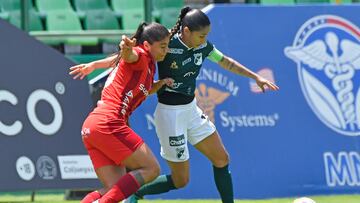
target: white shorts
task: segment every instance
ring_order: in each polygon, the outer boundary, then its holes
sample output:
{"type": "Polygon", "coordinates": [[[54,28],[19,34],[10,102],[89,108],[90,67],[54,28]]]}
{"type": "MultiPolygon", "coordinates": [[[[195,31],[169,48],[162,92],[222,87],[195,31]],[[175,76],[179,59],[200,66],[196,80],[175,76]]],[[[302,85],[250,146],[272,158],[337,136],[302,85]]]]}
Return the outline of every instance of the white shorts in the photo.
{"type": "Polygon", "coordinates": [[[168,161],[177,162],[182,162],[189,159],[189,153],[187,143],[188,142],[193,145],[195,145],[216,131],[215,125],[214,125],[196,104],[196,98],[191,103],[184,105],[167,105],[158,103],[155,112],[155,123],[157,135],[161,146],[161,156],[168,161]]]}

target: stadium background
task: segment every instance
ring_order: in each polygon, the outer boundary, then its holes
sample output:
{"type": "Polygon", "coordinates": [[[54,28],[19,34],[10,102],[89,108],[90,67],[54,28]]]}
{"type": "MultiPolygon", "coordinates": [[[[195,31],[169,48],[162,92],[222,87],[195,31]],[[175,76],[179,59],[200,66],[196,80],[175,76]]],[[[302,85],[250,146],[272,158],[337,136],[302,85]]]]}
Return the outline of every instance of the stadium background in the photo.
{"type": "MultiPolygon", "coordinates": [[[[243,2],[237,1],[226,4],[216,4],[212,1],[142,0],[36,0],[32,1],[0,0],[1,51],[0,100],[0,141],[1,159],[0,191],[8,192],[65,189],[72,191],[85,190],[99,186],[79,137],[81,123],[97,99],[108,72],[97,72],[89,76],[87,81],[73,81],[67,74],[67,68],[73,64],[91,61],[108,55],[116,51],[121,34],[130,34],[140,21],[148,19],[162,23],[170,28],[174,23],[181,7],[187,5],[198,8],[204,8],[212,21],[212,30],[209,38],[221,51],[275,82],[281,87],[280,91],[260,94],[253,81],[230,74],[210,62],[205,62],[198,80],[197,100],[217,126],[232,159],[231,169],[233,174],[236,199],[248,198],[252,199],[327,194],[348,194],[359,193],[360,180],[359,129],[360,124],[359,55],[359,23],[358,13],[360,8],[356,2],[346,1],[310,1],[270,0],[243,2]],[[325,35],[332,32],[341,41],[350,40],[355,46],[345,48],[339,44],[339,58],[346,52],[353,53],[351,57],[337,65],[351,64],[355,73],[346,81],[351,87],[347,93],[353,97],[348,106],[344,107],[332,85],[334,81],[330,80],[320,71],[315,71],[310,59],[319,56],[305,48],[320,40],[330,48],[325,35]],[[349,124],[340,125],[343,116],[349,124]]],[[[217,198],[210,165],[198,152],[191,150],[191,183],[184,189],[148,198],[179,199],[217,198]]],[[[156,104],[156,97],[151,97],[133,115],[131,123],[156,153],[159,148],[154,129],[152,113],[156,104]]],[[[164,172],[168,172],[166,164],[158,157],[164,172]]],[[[336,58],[329,48],[326,52],[332,58],[336,58]]],[[[334,64],[333,60],[321,63],[334,64]]]]}

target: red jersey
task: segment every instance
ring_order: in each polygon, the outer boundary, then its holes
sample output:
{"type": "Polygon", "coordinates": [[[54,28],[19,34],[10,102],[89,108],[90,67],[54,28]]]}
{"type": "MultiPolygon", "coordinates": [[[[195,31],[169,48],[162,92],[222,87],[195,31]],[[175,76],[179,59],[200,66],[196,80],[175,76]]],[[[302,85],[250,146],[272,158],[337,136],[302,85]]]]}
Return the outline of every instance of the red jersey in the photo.
{"type": "Polygon", "coordinates": [[[103,89],[101,98],[95,111],[107,112],[107,116],[109,116],[116,119],[123,118],[127,120],[129,116],[145,99],[148,95],[153,83],[155,71],[155,62],[149,52],[145,50],[141,45],[133,48],[137,53],[139,57],[137,62],[131,63],[127,63],[120,59],[119,65],[112,71],[107,80],[103,89]],[[109,114],[109,110],[114,113],[109,114]]]}

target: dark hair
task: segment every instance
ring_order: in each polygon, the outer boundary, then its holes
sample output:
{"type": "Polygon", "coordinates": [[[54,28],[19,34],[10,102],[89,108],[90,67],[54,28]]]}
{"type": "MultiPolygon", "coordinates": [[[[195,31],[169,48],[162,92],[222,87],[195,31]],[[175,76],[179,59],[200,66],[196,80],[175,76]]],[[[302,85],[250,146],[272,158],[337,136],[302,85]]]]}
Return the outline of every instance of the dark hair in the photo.
{"type": "Polygon", "coordinates": [[[152,44],[157,41],[160,41],[164,39],[169,36],[170,33],[169,32],[167,28],[160,24],[155,22],[151,23],[148,23],[144,22],[140,24],[136,32],[131,38],[135,38],[137,41],[137,45],[143,44],[144,41],[146,41],[152,44]]]}
{"type": "MultiPolygon", "coordinates": [[[[140,23],[134,35],[130,37],[131,39],[135,38],[136,40],[136,46],[143,44],[145,40],[146,41],[151,44],[155,42],[160,41],[164,39],[169,36],[169,32],[167,28],[160,24],[155,22],[151,23],[141,22],[143,23],[140,23]]],[[[113,61],[111,65],[116,65],[119,63],[120,59],[120,50],[115,54],[117,54],[117,58],[113,61]]]]}
{"type": "Polygon", "coordinates": [[[191,31],[198,31],[210,25],[210,21],[207,15],[200,10],[198,9],[192,9],[189,7],[186,7],[182,8],[177,21],[175,25],[171,30],[171,38],[182,29],[187,26],[191,31]]]}

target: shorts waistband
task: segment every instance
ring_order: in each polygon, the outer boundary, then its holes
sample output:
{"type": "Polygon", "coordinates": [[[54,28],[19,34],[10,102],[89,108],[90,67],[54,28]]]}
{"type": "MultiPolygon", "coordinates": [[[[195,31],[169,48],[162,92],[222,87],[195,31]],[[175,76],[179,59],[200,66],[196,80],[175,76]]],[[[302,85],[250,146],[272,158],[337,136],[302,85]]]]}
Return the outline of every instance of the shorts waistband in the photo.
{"type": "Polygon", "coordinates": [[[193,101],[187,104],[177,105],[169,105],[158,102],[157,107],[161,108],[170,109],[184,109],[193,108],[191,107],[196,106],[196,98],[194,98],[193,101]]]}

